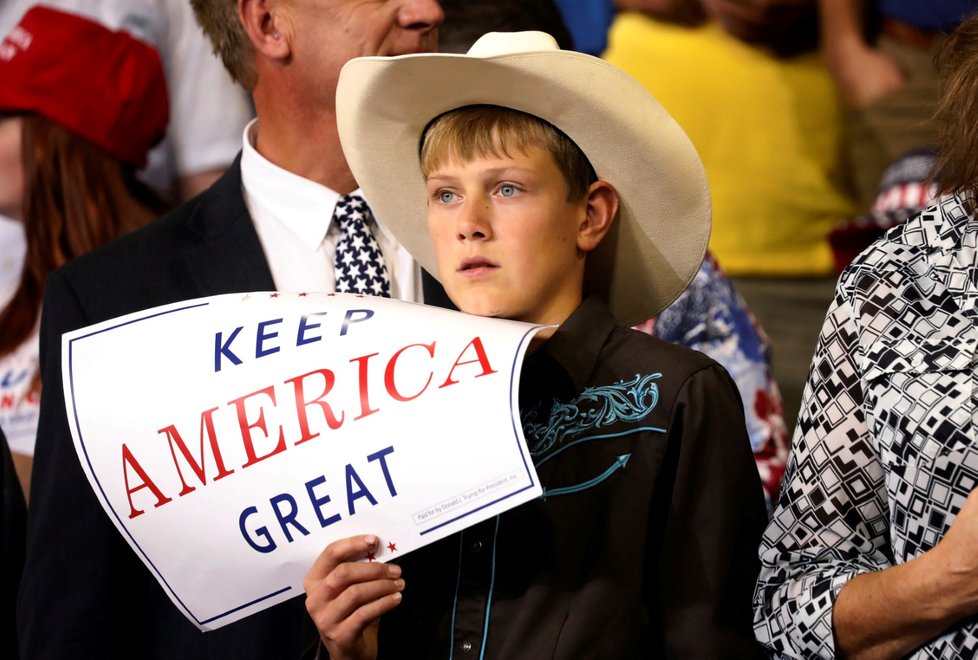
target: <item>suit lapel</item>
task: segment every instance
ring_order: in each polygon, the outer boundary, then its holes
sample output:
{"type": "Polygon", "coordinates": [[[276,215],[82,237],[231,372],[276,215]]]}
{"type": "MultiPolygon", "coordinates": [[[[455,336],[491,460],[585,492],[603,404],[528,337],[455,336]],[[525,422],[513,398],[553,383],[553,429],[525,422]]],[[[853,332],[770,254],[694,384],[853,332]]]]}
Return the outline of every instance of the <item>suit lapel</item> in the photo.
{"type": "Polygon", "coordinates": [[[188,226],[200,241],[184,250],[184,259],[190,274],[201,295],[205,296],[252,291],[268,291],[276,289],[258,236],[244,202],[241,180],[240,154],[224,175],[202,195],[199,204],[188,220],[188,226]]]}
{"type": "MultiPolygon", "coordinates": [[[[240,153],[228,170],[212,187],[202,194],[199,204],[188,220],[188,227],[200,240],[184,250],[184,262],[201,296],[206,296],[254,291],[273,291],[275,286],[263,249],[244,201],[241,179],[240,153]]],[[[422,269],[423,296],[426,304],[457,310],[438,281],[422,269]]]]}

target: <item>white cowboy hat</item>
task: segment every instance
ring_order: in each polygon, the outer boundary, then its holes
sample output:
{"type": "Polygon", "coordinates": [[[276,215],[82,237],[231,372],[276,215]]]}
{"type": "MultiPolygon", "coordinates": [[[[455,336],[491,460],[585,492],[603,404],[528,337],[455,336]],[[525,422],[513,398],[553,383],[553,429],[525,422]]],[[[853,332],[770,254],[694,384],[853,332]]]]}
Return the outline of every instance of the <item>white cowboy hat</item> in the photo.
{"type": "Polygon", "coordinates": [[[559,49],[553,38],[542,32],[486,33],[464,54],[421,54],[351,59],[342,70],[337,91],[337,118],[340,138],[349,166],[379,222],[389,229],[425,269],[437,276],[436,258],[428,235],[425,184],[419,161],[420,138],[430,121],[445,112],[468,105],[485,104],[515,109],[546,120],[568,135],[586,155],[599,178],[612,184],[621,198],[617,226],[588,257],[584,289],[602,295],[619,321],[631,325],[658,313],[672,302],[694,277],[702,262],[710,231],[710,198],[702,162],[685,133],[657,101],[633,78],[599,58],[559,49]]]}

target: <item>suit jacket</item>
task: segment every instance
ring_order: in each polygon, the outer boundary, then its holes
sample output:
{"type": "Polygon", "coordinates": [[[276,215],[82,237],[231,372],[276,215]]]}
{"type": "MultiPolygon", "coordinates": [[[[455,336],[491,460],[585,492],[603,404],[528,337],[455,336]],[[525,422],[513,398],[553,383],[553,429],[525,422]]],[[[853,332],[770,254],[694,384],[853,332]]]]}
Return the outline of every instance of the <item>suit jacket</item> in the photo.
{"type": "MultiPolygon", "coordinates": [[[[24,560],[24,552],[26,517],[27,512],[24,497],[15,470],[4,432],[0,427],[0,491],[2,495],[2,548],[3,574],[3,607],[14,607],[24,560]]],[[[4,657],[16,660],[17,654],[15,621],[9,617],[4,617],[3,629],[3,641],[0,646],[4,657]]]]}
{"type": "MultiPolygon", "coordinates": [[[[22,658],[261,658],[296,658],[318,640],[299,597],[204,635],[181,614],[109,520],[88,483],[76,455],[68,426],[62,389],[60,346],[62,333],[138,310],[201,296],[275,289],[271,273],[242,195],[239,159],[213,187],[154,223],[86,255],[53,272],[47,279],[41,329],[42,397],[28,525],[27,556],[18,605],[18,629],[22,658]]],[[[438,298],[431,277],[425,277],[425,293],[438,298]]]]}

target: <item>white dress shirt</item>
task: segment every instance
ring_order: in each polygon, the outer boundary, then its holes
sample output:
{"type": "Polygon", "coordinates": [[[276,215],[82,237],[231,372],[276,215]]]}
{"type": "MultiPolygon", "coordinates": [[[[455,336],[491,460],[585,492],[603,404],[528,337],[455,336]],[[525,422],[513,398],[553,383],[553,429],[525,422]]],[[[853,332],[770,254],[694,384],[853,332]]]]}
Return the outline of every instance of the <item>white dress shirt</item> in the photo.
{"type": "MultiPolygon", "coordinates": [[[[334,267],[334,250],[341,231],[332,221],[333,212],[340,195],[327,187],[294,174],[268,161],[254,147],[258,126],[258,119],[249,123],[244,132],[241,171],[245,204],[252,218],[267,259],[277,289],[284,291],[331,291],[335,290],[334,267]]],[[[390,233],[377,223],[371,226],[385,260],[391,280],[391,297],[410,302],[422,302],[422,283],[420,269],[406,249],[399,244],[390,233]]]]}

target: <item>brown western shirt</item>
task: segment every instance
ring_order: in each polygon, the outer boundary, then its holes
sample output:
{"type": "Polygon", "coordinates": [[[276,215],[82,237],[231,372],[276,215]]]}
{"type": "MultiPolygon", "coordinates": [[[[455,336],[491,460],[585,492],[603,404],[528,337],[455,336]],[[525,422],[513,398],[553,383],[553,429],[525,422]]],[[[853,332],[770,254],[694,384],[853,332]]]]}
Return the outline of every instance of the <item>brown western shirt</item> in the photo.
{"type": "Polygon", "coordinates": [[[733,381],[719,365],[701,354],[619,326],[601,301],[589,297],[539,350],[527,357],[520,382],[520,406],[525,435],[545,491],[542,497],[414,552],[400,560],[406,585],[403,603],[380,620],[380,658],[691,658],[754,657],[757,653],[752,630],[751,596],[758,569],[756,550],[766,517],[760,482],[745,429],[743,409],[733,381]]]}

